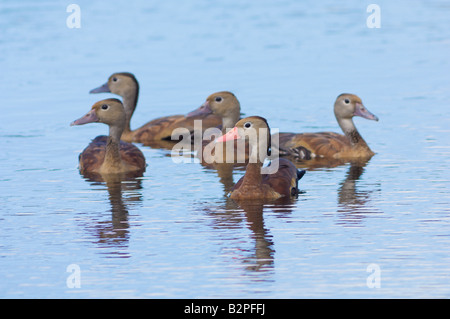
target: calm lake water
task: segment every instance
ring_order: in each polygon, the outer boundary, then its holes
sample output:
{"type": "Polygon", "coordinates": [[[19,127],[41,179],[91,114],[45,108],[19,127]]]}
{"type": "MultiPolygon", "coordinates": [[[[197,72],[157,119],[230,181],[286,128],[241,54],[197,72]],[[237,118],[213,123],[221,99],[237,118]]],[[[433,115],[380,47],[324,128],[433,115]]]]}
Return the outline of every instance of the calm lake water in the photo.
{"type": "Polygon", "coordinates": [[[450,61],[450,5],[448,1],[377,1],[381,11],[381,28],[367,28],[367,6],[374,1],[194,1],[122,1],[107,5],[102,2],[76,1],[81,10],[81,28],[67,28],[67,2],[3,1],[0,5],[0,90],[2,94],[0,140],[0,298],[450,298],[450,61]],[[114,95],[89,95],[88,91],[104,83],[110,74],[121,71],[134,72],[141,85],[140,99],[131,124],[135,128],[158,116],[186,113],[200,105],[213,92],[227,90],[236,93],[244,114],[265,116],[272,127],[284,132],[339,131],[332,109],[336,96],[344,92],[359,94],[367,108],[380,118],[379,122],[355,119],[356,126],[376,154],[364,167],[348,165],[310,169],[300,183],[301,195],[290,205],[239,206],[226,197],[226,190],[244,173],[241,169],[222,179],[220,172],[196,163],[173,163],[167,150],[140,146],[149,164],[142,179],[101,183],[84,179],[78,172],[78,155],[94,136],[108,133],[104,124],[69,127],[70,122],[86,113],[94,102],[114,95]],[[79,287],[70,283],[79,273],[79,287]],[[69,272],[73,264],[79,271],[69,272]]]}

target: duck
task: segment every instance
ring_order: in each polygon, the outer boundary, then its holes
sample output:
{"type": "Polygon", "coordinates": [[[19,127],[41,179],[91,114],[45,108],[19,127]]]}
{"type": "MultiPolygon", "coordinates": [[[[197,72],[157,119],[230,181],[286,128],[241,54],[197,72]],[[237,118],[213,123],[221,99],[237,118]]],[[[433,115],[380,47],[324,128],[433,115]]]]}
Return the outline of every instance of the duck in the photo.
{"type": "MultiPolygon", "coordinates": [[[[223,135],[235,126],[240,119],[241,113],[240,103],[236,96],[232,92],[226,91],[220,91],[209,95],[205,101],[198,109],[187,114],[186,117],[188,118],[213,114],[221,118],[221,125],[217,126],[209,137],[206,130],[201,143],[196,145],[196,149],[198,156],[203,163],[211,164],[214,163],[245,163],[248,159],[248,147],[242,148],[246,145],[233,143],[233,157],[227,158],[227,151],[225,143],[220,143],[215,140],[211,141],[211,137],[217,137],[218,134],[223,135]]],[[[195,142],[195,134],[194,136],[194,144],[195,142]]]]}
{"type": "Polygon", "coordinates": [[[239,100],[237,98],[232,92],[226,91],[220,91],[212,94],[208,96],[203,104],[197,109],[191,112],[186,115],[187,118],[195,118],[199,116],[205,116],[213,114],[220,118],[221,122],[217,127],[224,132],[234,127],[235,124],[239,121],[241,113],[240,112],[241,109],[239,100]]]}
{"type": "Polygon", "coordinates": [[[359,116],[369,120],[379,121],[378,117],[369,111],[363,104],[361,98],[354,94],[344,93],[338,96],[334,104],[334,112],[337,122],[345,135],[332,132],[304,133],[279,133],[277,137],[279,141],[279,149],[280,155],[294,156],[296,159],[307,160],[315,158],[331,159],[336,160],[357,160],[369,159],[375,154],[370,148],[358,131],[353,121],[353,116],[359,116]]]}
{"type": "Polygon", "coordinates": [[[221,120],[219,117],[212,114],[206,115],[192,116],[188,118],[184,115],[175,115],[160,117],[150,121],[139,128],[132,130],[130,122],[137,105],[139,94],[139,84],[134,74],[129,72],[118,72],[112,74],[104,84],[96,88],[92,89],[89,93],[93,94],[100,93],[112,93],[122,97],[126,115],[126,123],[121,137],[122,141],[148,144],[154,141],[163,140],[171,140],[171,136],[174,129],[179,128],[186,128],[193,133],[194,127],[194,120],[201,118],[204,128],[220,126],[221,120]]]}
{"type": "Polygon", "coordinates": [[[94,104],[89,112],[82,117],[72,122],[71,126],[83,125],[90,123],[103,123],[109,125],[109,136],[98,136],[92,140],[79,156],[79,168],[82,175],[91,174],[125,174],[128,176],[132,174],[139,176],[146,170],[146,160],[141,150],[135,145],[119,140],[126,124],[126,116],[125,109],[121,101],[114,98],[99,101],[94,104]]]}
{"type": "Polygon", "coordinates": [[[300,179],[304,176],[306,170],[298,170],[296,166],[290,161],[284,158],[280,158],[272,160],[267,174],[262,173],[263,164],[266,157],[271,155],[271,142],[270,129],[266,119],[259,116],[251,116],[242,119],[237,122],[233,129],[218,138],[217,142],[225,142],[235,140],[248,139],[249,149],[249,159],[244,176],[235,184],[231,190],[229,197],[235,200],[276,200],[282,198],[291,198],[295,197],[299,194],[298,183],[300,179]]]}

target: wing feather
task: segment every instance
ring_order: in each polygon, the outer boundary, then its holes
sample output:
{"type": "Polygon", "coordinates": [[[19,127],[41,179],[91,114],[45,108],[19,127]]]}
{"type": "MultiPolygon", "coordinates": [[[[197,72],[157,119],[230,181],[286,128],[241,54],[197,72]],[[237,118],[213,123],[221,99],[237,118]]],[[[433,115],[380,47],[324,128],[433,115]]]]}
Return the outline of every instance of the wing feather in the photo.
{"type": "Polygon", "coordinates": [[[350,144],[346,137],[343,135],[331,132],[322,132],[318,133],[304,133],[300,134],[286,133],[279,133],[280,149],[291,155],[295,155],[298,148],[304,148],[316,156],[327,157],[332,157],[336,154],[347,150],[350,148],[350,144]]]}
{"type": "MultiPolygon", "coordinates": [[[[103,163],[105,156],[108,137],[106,136],[99,136],[94,139],[91,142],[83,151],[79,156],[79,160],[80,170],[83,172],[91,172],[98,171],[103,163]]],[[[140,168],[145,169],[145,158],[143,154],[139,148],[132,144],[120,140],[119,148],[122,160],[124,161],[126,165],[132,166],[138,169],[140,168]]]]}
{"type": "Polygon", "coordinates": [[[194,130],[194,120],[202,120],[202,131],[210,127],[218,127],[221,123],[221,118],[211,114],[205,117],[199,117],[187,118],[182,115],[176,115],[158,118],[146,124],[140,128],[134,131],[133,142],[145,143],[148,141],[168,139],[170,140],[174,129],[179,128],[186,128],[191,134],[194,130]]]}

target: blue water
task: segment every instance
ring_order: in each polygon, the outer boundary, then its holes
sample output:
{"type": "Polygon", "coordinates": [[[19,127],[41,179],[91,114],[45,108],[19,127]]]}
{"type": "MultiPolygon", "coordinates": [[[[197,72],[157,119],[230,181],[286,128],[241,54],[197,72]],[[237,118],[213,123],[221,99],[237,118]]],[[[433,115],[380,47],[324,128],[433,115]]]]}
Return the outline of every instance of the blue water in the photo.
{"type": "MultiPolygon", "coordinates": [[[[368,1],[193,1],[124,1],[112,3],[77,1],[81,11],[81,28],[67,28],[67,2],[2,1],[0,5],[0,86],[2,94],[0,136],[0,298],[443,298],[450,298],[450,106],[450,3],[444,1],[379,1],[381,28],[366,27],[368,1]],[[70,128],[69,123],[87,112],[93,103],[110,95],[89,95],[89,90],[103,84],[111,73],[121,71],[133,72],[141,84],[139,103],[131,124],[135,128],[158,116],[186,113],[200,105],[213,92],[227,90],[236,93],[244,114],[265,116],[271,126],[285,132],[339,131],[332,110],[334,99],[342,92],[358,93],[368,109],[380,118],[379,123],[356,118],[356,126],[376,154],[361,170],[349,164],[309,170],[301,182],[302,195],[288,206],[240,207],[224,196],[232,181],[220,178],[218,172],[195,163],[174,164],[166,150],[140,146],[149,164],[142,179],[109,184],[87,181],[78,173],[78,155],[93,137],[108,132],[103,124],[70,128]],[[70,287],[68,265],[79,265],[80,287],[70,287]],[[368,267],[374,263],[379,269],[379,286],[370,288],[368,267]]],[[[237,170],[231,178],[236,181],[244,172],[237,170]]]]}

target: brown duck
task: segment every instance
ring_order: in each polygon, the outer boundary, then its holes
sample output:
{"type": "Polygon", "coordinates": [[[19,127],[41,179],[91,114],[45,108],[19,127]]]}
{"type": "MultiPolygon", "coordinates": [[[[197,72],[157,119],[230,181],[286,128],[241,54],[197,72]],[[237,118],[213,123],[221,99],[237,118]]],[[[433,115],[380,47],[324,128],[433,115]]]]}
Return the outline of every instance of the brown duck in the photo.
{"type": "MultiPolygon", "coordinates": [[[[187,118],[213,114],[221,118],[222,123],[217,128],[224,134],[234,127],[240,118],[240,103],[233,93],[226,91],[222,91],[210,95],[199,109],[187,114],[187,118]]],[[[233,148],[233,153],[234,157],[227,158],[227,151],[225,147],[226,144],[211,140],[208,136],[203,136],[202,144],[200,145],[201,149],[196,149],[197,153],[202,155],[202,163],[225,163],[231,161],[234,163],[245,163],[248,159],[248,146],[244,149],[241,144],[234,143],[233,148]]],[[[213,135],[210,137],[218,137],[213,135]]]]}
{"type": "Polygon", "coordinates": [[[213,114],[196,116],[187,118],[185,115],[176,115],[161,117],[153,120],[135,130],[131,130],[130,121],[137,105],[139,93],[139,84],[133,73],[123,72],[119,72],[111,75],[106,83],[101,86],[90,91],[90,93],[96,93],[109,92],[122,96],[126,114],[126,121],[123,133],[121,139],[127,142],[136,142],[145,144],[157,140],[170,140],[173,130],[177,128],[186,128],[192,132],[194,129],[194,120],[201,119],[203,124],[203,128],[214,127],[220,125],[221,119],[213,114]]]}
{"type": "Polygon", "coordinates": [[[120,138],[126,124],[126,114],[122,102],[117,99],[105,99],[94,104],[89,112],[79,119],[71,123],[72,126],[98,122],[107,124],[109,127],[109,136],[98,136],[87,146],[79,156],[79,167],[80,171],[83,175],[91,173],[100,174],[141,174],[145,171],[146,163],[145,158],[141,151],[133,144],[121,141],[120,138]]]}
{"type": "Polygon", "coordinates": [[[345,135],[331,132],[307,133],[298,134],[292,133],[278,133],[280,154],[294,156],[300,159],[323,158],[348,160],[355,159],[369,159],[375,154],[369,147],[356,128],[353,121],[353,116],[359,116],[371,120],[378,121],[378,117],[365,108],[360,98],[353,94],[342,94],[337,97],[334,106],[334,112],[338,123],[345,135]]]}
{"type": "Polygon", "coordinates": [[[298,194],[298,182],[304,175],[305,171],[297,169],[293,163],[286,159],[273,160],[270,165],[278,165],[278,170],[272,174],[262,174],[261,169],[263,165],[264,158],[270,154],[270,130],[267,122],[264,118],[257,116],[252,116],[240,120],[232,130],[217,139],[218,142],[225,142],[233,140],[245,139],[248,136],[256,136],[256,138],[249,138],[248,142],[250,150],[249,161],[247,165],[245,174],[234,186],[231,191],[230,198],[237,200],[274,200],[283,197],[287,198],[294,197],[298,194]],[[262,136],[264,129],[266,133],[262,136]]]}

